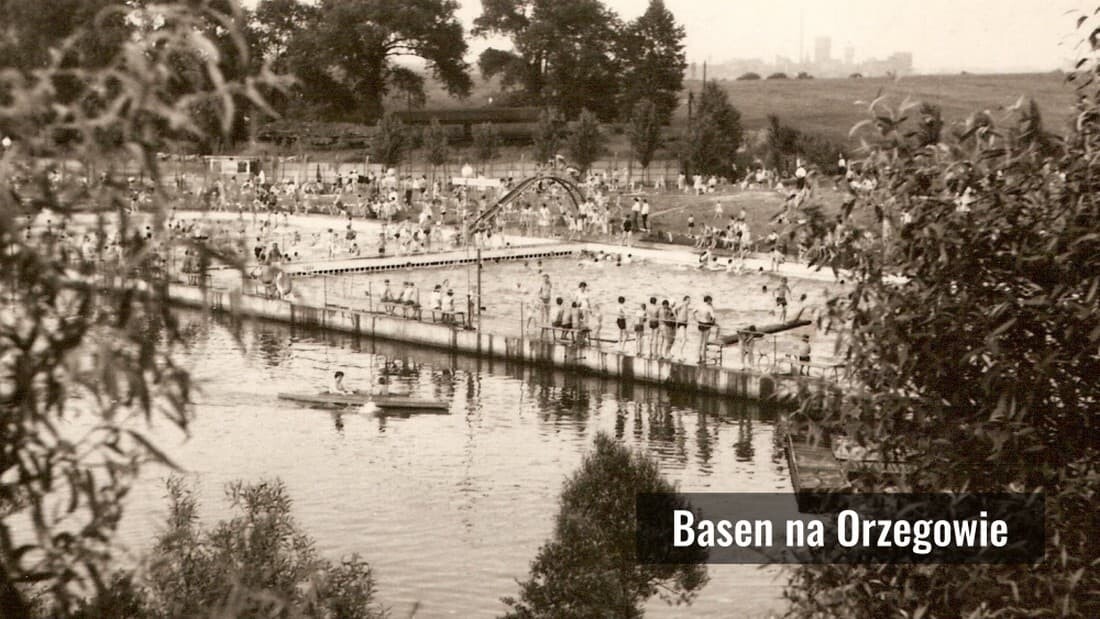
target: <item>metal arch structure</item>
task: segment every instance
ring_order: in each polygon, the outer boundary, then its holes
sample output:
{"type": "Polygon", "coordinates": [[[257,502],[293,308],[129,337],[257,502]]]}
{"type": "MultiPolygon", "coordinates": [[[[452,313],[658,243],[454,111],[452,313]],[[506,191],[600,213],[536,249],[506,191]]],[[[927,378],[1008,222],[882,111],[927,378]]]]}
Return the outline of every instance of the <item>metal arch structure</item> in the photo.
{"type": "Polygon", "coordinates": [[[583,192],[577,184],[562,176],[554,174],[540,174],[521,181],[511,190],[473,221],[470,227],[471,231],[483,230],[487,225],[499,212],[502,208],[515,200],[532,188],[538,187],[541,182],[547,182],[555,184],[563,188],[572,203],[575,210],[579,210],[581,202],[585,200],[583,192]]]}

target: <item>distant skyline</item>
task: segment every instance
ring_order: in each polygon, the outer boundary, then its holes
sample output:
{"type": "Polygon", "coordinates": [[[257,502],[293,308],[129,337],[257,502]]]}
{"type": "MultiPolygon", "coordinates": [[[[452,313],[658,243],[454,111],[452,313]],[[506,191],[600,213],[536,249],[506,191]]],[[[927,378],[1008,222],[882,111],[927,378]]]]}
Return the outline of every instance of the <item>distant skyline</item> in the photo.
{"type": "MultiPolygon", "coordinates": [[[[770,0],[763,2],[720,0],[665,0],[666,6],[685,27],[688,62],[720,62],[740,58],[759,58],[770,62],[778,55],[797,60],[799,51],[799,14],[804,13],[803,52],[811,57],[815,36],[830,36],[835,54],[851,44],[858,60],[886,57],[897,51],[912,52],[917,73],[1047,71],[1065,67],[1074,57],[1074,17],[1066,12],[1096,7],[1081,0],[840,0],[832,2],[801,0],[770,0]]],[[[649,0],[604,0],[625,22],[643,14],[649,0]]],[[[481,0],[460,0],[459,17],[469,30],[481,10],[481,0]]],[[[483,39],[470,39],[471,61],[489,45],[506,45],[505,41],[489,42],[483,39]]]]}

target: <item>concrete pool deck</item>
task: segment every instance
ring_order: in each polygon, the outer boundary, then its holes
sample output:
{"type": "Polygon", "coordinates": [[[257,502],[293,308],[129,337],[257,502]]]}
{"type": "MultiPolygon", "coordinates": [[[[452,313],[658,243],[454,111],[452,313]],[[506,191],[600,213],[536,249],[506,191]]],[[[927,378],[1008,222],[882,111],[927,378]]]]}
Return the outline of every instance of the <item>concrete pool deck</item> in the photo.
{"type": "Polygon", "coordinates": [[[508,361],[534,364],[616,378],[658,384],[671,388],[699,391],[755,400],[786,399],[805,389],[835,389],[835,383],[816,377],[795,376],[675,362],[670,360],[640,357],[563,342],[534,338],[512,337],[445,324],[406,319],[392,315],[335,308],[326,308],[228,291],[173,284],[169,288],[170,299],[181,305],[228,312],[241,316],[278,321],[289,324],[353,334],[360,337],[379,338],[508,361]]]}

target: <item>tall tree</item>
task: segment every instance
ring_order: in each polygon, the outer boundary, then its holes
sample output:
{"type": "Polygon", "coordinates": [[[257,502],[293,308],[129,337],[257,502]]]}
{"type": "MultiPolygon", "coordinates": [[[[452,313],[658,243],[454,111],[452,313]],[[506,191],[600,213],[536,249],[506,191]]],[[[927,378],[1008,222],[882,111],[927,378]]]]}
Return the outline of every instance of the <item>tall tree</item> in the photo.
{"type": "Polygon", "coordinates": [[[658,114],[657,106],[648,99],[641,99],[635,104],[630,118],[629,133],[630,144],[635,157],[646,173],[661,140],[661,124],[658,114]]]}
{"type": "Polygon", "coordinates": [[[721,175],[729,173],[736,154],[741,144],[743,134],[739,111],[729,103],[726,92],[714,82],[708,82],[697,100],[696,112],[688,129],[686,144],[684,145],[686,158],[691,173],[721,175]]]}
{"type": "Polygon", "coordinates": [[[319,6],[304,3],[299,0],[263,0],[258,4],[253,16],[255,27],[263,58],[270,63],[276,71],[284,72],[289,69],[287,56],[291,45],[297,37],[316,25],[320,17],[319,6]]]}
{"type": "Polygon", "coordinates": [[[403,123],[391,113],[386,113],[376,125],[372,143],[372,156],[377,162],[389,167],[393,167],[399,164],[402,160],[407,144],[408,137],[403,123]]]}
{"type": "Polygon", "coordinates": [[[447,134],[445,130],[436,118],[432,118],[429,124],[424,128],[422,141],[427,153],[427,158],[433,167],[433,179],[436,168],[447,163],[449,154],[449,142],[447,134]]]}
{"type": "Polygon", "coordinates": [[[288,65],[301,82],[297,92],[303,104],[323,116],[334,118],[351,116],[371,123],[382,116],[384,96],[394,88],[418,99],[424,98],[424,76],[394,61],[399,58],[415,57],[424,61],[429,72],[442,83],[449,93],[456,96],[467,96],[471,86],[467,63],[463,59],[467,49],[462,26],[454,14],[459,4],[453,0],[413,0],[402,2],[379,0],[321,0],[316,19],[290,41],[287,53],[288,65]]]}
{"type": "Polygon", "coordinates": [[[561,143],[561,121],[555,112],[550,109],[544,109],[540,114],[533,138],[535,160],[540,163],[544,163],[557,156],[561,143]]]}
{"type": "Polygon", "coordinates": [[[797,149],[799,134],[797,130],[783,124],[777,115],[771,114],[767,117],[768,125],[766,131],[765,152],[765,161],[768,166],[780,173],[785,173],[789,166],[789,159],[795,155],[797,149]]]}
{"type": "Polygon", "coordinates": [[[472,132],[474,152],[477,160],[483,164],[490,162],[498,156],[500,139],[499,131],[493,123],[483,123],[474,126],[472,132]]]}
{"type": "Polygon", "coordinates": [[[677,23],[674,16],[666,7],[663,0],[651,0],[645,13],[627,25],[623,34],[620,51],[623,66],[622,81],[622,109],[625,115],[633,111],[635,103],[644,98],[652,101],[662,124],[668,124],[679,102],[679,94],[683,87],[683,78],[687,65],[683,42],[686,36],[683,26],[677,23]]]}
{"type": "Polygon", "coordinates": [[[568,140],[570,158],[582,173],[587,172],[591,166],[605,151],[605,137],[601,130],[600,123],[595,114],[587,110],[583,110],[568,140]]]}
{"type": "Polygon", "coordinates": [[[134,29],[134,24],[125,19],[125,15],[117,10],[118,0],[58,0],[47,2],[36,0],[3,0],[0,4],[0,12],[3,16],[3,34],[0,38],[0,67],[27,71],[44,67],[49,63],[51,50],[64,50],[63,66],[101,67],[109,62],[134,29]]]}
{"type": "Polygon", "coordinates": [[[528,103],[556,107],[569,119],[577,118],[583,108],[591,110],[602,120],[609,121],[615,119],[620,68],[616,50],[622,26],[618,17],[598,0],[484,0],[482,15],[475,20],[474,33],[478,35],[498,35],[511,38],[513,50],[486,49],[480,56],[479,65],[484,77],[500,76],[505,87],[518,86],[524,91],[528,103]]]}
{"type": "MultiPolygon", "coordinates": [[[[54,609],[49,616],[72,616],[76,598],[103,592],[115,550],[113,539],[123,513],[123,502],[145,463],[172,464],[147,435],[148,425],[187,428],[192,417],[190,371],[174,358],[186,338],[170,306],[167,280],[159,259],[185,245],[199,255],[201,270],[213,260],[237,263],[202,242],[162,233],[169,201],[156,153],[176,136],[201,134],[205,127],[230,127],[236,112],[235,92],[252,97],[268,77],[248,74],[249,82],[228,77],[216,62],[205,63],[206,79],[195,82],[191,98],[178,95],[173,56],[206,53],[218,47],[206,27],[210,19],[219,20],[234,41],[235,18],[181,2],[157,5],[156,36],[122,37],[117,52],[105,57],[50,55],[22,79],[5,78],[2,123],[22,130],[0,160],[0,260],[1,348],[0,434],[0,615],[14,619],[30,616],[27,585],[31,582],[54,609]],[[85,186],[72,176],[53,181],[37,153],[50,150],[50,132],[62,126],[77,135],[67,156],[79,161],[126,161],[155,183],[148,204],[159,234],[151,243],[124,212],[130,191],[113,181],[85,186]],[[49,211],[56,224],[73,222],[69,216],[78,209],[97,210],[103,217],[86,223],[102,238],[118,236],[126,251],[117,254],[100,247],[102,260],[80,260],[57,235],[28,235],[23,213],[38,217],[49,211]],[[214,101],[215,122],[208,125],[195,116],[194,97],[214,101]],[[55,81],[77,68],[80,74],[70,98],[62,98],[55,81]],[[82,418],[82,430],[69,424],[75,414],[82,418]]],[[[72,25],[74,39],[85,41],[102,22],[92,19],[72,25]]],[[[8,20],[13,14],[4,12],[5,26],[23,27],[8,20]]],[[[53,3],[37,3],[46,12],[53,3]]]]}

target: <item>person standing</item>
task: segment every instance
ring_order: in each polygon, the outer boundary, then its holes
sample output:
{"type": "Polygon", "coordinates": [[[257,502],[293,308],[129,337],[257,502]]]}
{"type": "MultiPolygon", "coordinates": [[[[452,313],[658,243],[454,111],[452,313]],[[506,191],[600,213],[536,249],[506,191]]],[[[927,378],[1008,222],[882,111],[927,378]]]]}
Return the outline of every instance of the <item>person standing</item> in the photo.
{"type": "Polygon", "coordinates": [[[650,230],[648,221],[650,212],[650,205],[647,199],[643,199],[640,210],[641,218],[641,229],[644,229],[647,233],[650,230]]]}
{"type": "Polygon", "coordinates": [[[662,301],[659,313],[663,335],[663,340],[664,348],[662,356],[665,358],[671,359],[677,328],[675,315],[668,299],[662,301]]]}
{"type": "Polygon", "coordinates": [[[623,218],[622,228],[623,232],[622,245],[628,247],[632,246],[632,241],[633,229],[632,220],[629,216],[623,218]]]}
{"type": "Polygon", "coordinates": [[[710,332],[716,325],[716,320],[711,295],[706,295],[703,299],[703,306],[695,311],[695,317],[700,334],[700,342],[698,352],[698,362],[701,366],[706,363],[706,353],[710,338],[710,332]]]}
{"type": "Polygon", "coordinates": [[[688,322],[690,314],[690,296],[685,295],[681,303],[674,305],[674,313],[676,324],[676,336],[680,344],[678,357],[681,361],[685,360],[685,350],[688,332],[688,322]]]}
{"type": "Polygon", "coordinates": [[[634,317],[635,347],[635,357],[643,357],[643,343],[647,312],[647,305],[644,303],[640,303],[639,308],[635,313],[634,317]]]}
{"type": "Polygon", "coordinates": [[[538,293],[540,308],[540,313],[541,325],[544,326],[550,322],[550,315],[552,296],[552,284],[548,273],[543,273],[542,280],[538,293]]]}
{"type": "Polygon", "coordinates": [[[780,314],[780,322],[786,322],[787,316],[788,300],[791,294],[787,276],[780,279],[780,283],[775,292],[775,298],[777,307],[780,314]]]}
{"type": "Polygon", "coordinates": [[[640,218],[641,214],[641,203],[638,197],[634,197],[631,207],[632,228],[641,232],[640,218]]]}
{"type": "Polygon", "coordinates": [[[802,335],[798,356],[799,364],[799,375],[809,376],[809,364],[811,360],[811,350],[810,335],[802,335]]]}
{"type": "Polygon", "coordinates": [[[649,337],[649,356],[654,359],[658,356],[660,348],[660,315],[659,308],[656,297],[650,297],[647,309],[647,322],[649,337]]]}
{"type": "Polygon", "coordinates": [[[627,310],[625,304],[625,297],[620,296],[617,301],[616,314],[616,325],[618,329],[618,344],[620,353],[624,353],[626,342],[628,337],[627,326],[627,310]]]}

